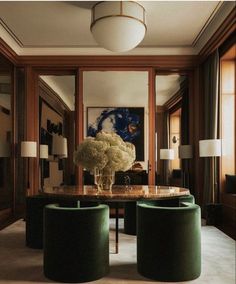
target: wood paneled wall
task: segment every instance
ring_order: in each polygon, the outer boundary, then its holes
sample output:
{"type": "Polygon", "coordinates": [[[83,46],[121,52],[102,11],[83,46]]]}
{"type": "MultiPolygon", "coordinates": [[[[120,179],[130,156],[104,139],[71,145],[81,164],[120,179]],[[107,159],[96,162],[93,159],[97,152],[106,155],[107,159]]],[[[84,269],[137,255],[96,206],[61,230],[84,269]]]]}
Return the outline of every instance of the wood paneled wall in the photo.
{"type": "MultiPolygon", "coordinates": [[[[201,204],[203,183],[203,173],[202,161],[199,157],[198,148],[198,141],[202,138],[203,130],[202,99],[202,95],[200,82],[201,74],[200,63],[204,61],[209,54],[222,44],[227,37],[235,31],[235,8],[219,29],[203,48],[198,55],[186,55],[177,56],[173,55],[157,56],[19,56],[0,38],[0,52],[14,64],[14,65],[24,69],[26,73],[26,116],[25,133],[18,135],[19,139],[25,139],[39,141],[38,130],[39,119],[37,110],[38,106],[37,83],[39,74],[52,74],[61,73],[76,74],[76,99],[77,113],[75,114],[76,122],[76,138],[77,143],[81,141],[83,120],[83,96],[82,98],[83,88],[82,84],[83,80],[82,69],[87,67],[100,68],[107,70],[121,68],[148,68],[149,72],[149,100],[150,104],[154,104],[154,96],[155,84],[154,75],[157,70],[161,72],[168,72],[172,71],[181,72],[188,72],[189,80],[189,90],[190,112],[189,122],[190,126],[190,134],[189,141],[194,147],[194,157],[191,161],[190,171],[193,178],[193,187],[197,202],[201,204]]],[[[30,174],[30,182],[32,186],[30,194],[38,192],[38,169],[39,162],[38,158],[31,161],[30,174]]],[[[151,110],[149,125],[155,128],[155,110],[151,110]]],[[[150,148],[154,147],[154,135],[150,140],[150,148]]],[[[155,154],[153,151],[153,157],[150,158],[154,164],[155,154]]],[[[82,173],[80,171],[77,178],[81,178],[82,173]]],[[[15,121],[17,120],[19,113],[16,113],[15,121]]],[[[150,181],[154,179],[151,176],[150,181]]],[[[21,143],[18,139],[17,143],[21,143]]]]}

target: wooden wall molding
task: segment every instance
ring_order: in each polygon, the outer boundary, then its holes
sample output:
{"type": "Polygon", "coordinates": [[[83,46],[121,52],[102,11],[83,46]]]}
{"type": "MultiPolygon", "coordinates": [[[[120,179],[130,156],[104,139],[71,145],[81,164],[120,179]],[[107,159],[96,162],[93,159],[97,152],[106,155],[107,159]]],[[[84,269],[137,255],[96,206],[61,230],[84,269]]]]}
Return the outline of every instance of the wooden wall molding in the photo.
{"type": "Polygon", "coordinates": [[[9,60],[14,64],[18,64],[18,55],[14,52],[16,51],[13,51],[8,44],[4,42],[2,38],[0,38],[0,52],[9,60]]]}
{"type": "Polygon", "coordinates": [[[155,185],[155,181],[156,163],[155,150],[156,146],[155,139],[155,135],[156,123],[155,119],[156,115],[155,113],[156,101],[156,92],[155,81],[156,73],[154,68],[149,68],[148,73],[148,82],[149,88],[148,86],[149,99],[149,103],[148,101],[149,107],[149,123],[148,127],[149,127],[148,152],[148,184],[151,185],[155,185]]]}
{"type": "Polygon", "coordinates": [[[41,79],[38,76],[39,80],[39,85],[40,89],[44,92],[40,92],[39,95],[51,106],[58,111],[60,115],[63,115],[64,111],[70,111],[69,107],[68,107],[57,93],[41,79]]]}
{"type": "Polygon", "coordinates": [[[181,89],[175,93],[163,106],[166,110],[169,110],[176,106],[182,99],[182,89],[181,89]]]}
{"type": "MultiPolygon", "coordinates": [[[[38,110],[39,102],[38,91],[37,93],[38,87],[37,75],[34,71],[32,67],[28,66],[26,68],[26,128],[25,139],[28,141],[34,141],[39,142],[39,114],[38,110]]],[[[37,158],[31,159],[29,161],[29,177],[30,187],[27,193],[29,195],[37,194],[39,187],[39,155],[37,155],[37,158]]]]}
{"type": "Polygon", "coordinates": [[[203,62],[207,57],[210,53],[211,53],[217,48],[232,34],[236,31],[236,8],[234,8],[229,15],[224,21],[222,24],[213,35],[206,44],[200,51],[199,54],[200,58],[200,62],[203,62]]]}
{"type": "Polygon", "coordinates": [[[154,55],[146,56],[139,55],[133,56],[57,56],[20,56],[6,43],[0,37],[0,50],[14,65],[38,67],[63,68],[63,70],[87,66],[102,66],[107,67],[118,66],[149,67],[158,68],[159,70],[184,69],[192,69],[198,66],[208,55],[222,44],[236,29],[236,8],[234,8],[226,19],[200,51],[198,55],[160,55],[152,56],[154,55]]]}
{"type": "Polygon", "coordinates": [[[42,67],[49,66],[58,68],[59,67],[63,67],[64,71],[67,68],[90,67],[114,67],[112,66],[123,67],[129,66],[136,67],[153,67],[163,69],[190,69],[198,65],[198,59],[199,59],[197,55],[166,55],[164,56],[20,56],[18,62],[19,64],[24,65],[29,65],[33,66],[42,67]]]}

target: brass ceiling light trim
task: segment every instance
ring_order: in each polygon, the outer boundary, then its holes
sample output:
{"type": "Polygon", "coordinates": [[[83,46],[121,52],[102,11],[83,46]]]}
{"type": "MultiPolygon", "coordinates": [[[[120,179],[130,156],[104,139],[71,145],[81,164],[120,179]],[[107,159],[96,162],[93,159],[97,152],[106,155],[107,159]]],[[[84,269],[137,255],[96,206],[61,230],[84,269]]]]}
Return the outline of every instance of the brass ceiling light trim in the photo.
{"type": "Polygon", "coordinates": [[[134,1],[102,1],[95,4],[92,8],[91,22],[90,29],[94,37],[98,44],[106,49],[117,52],[122,52],[130,50],[136,47],[143,39],[145,35],[147,30],[146,21],[146,12],[143,6],[138,3],[134,1]]]}

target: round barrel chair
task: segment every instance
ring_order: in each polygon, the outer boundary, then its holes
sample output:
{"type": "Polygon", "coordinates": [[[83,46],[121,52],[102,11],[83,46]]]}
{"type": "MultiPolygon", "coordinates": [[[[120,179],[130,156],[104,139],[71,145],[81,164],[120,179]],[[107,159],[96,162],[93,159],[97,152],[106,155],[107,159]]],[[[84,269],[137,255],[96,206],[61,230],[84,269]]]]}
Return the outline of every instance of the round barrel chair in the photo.
{"type": "Polygon", "coordinates": [[[50,204],[45,207],[44,212],[44,273],[46,277],[52,280],[60,282],[84,282],[96,280],[106,275],[109,271],[109,207],[106,205],[100,205],[92,207],[75,208],[69,207],[61,207],[55,204],[50,204]]]}
{"type": "Polygon", "coordinates": [[[137,207],[137,268],[139,273],[145,277],[159,281],[175,282],[192,280],[200,276],[201,270],[201,239],[200,206],[190,203],[181,203],[176,207],[162,207],[154,202],[138,202],[137,207]]]}
{"type": "MultiPolygon", "coordinates": [[[[137,213],[136,212],[136,207],[137,203],[135,201],[131,201],[129,202],[125,202],[124,209],[124,233],[130,235],[136,235],[136,217],[137,213]]],[[[156,204],[162,206],[180,206],[178,205],[182,202],[186,202],[195,203],[195,199],[193,195],[185,195],[187,196],[174,197],[176,198],[160,200],[156,201],[156,204]]]]}

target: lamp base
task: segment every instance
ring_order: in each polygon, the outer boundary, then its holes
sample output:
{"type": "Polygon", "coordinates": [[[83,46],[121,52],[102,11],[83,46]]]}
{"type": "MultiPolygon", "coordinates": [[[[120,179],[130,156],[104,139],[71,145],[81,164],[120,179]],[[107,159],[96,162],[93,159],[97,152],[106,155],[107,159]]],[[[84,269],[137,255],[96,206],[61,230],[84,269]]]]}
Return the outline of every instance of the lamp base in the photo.
{"type": "Polygon", "coordinates": [[[219,225],[221,221],[222,211],[222,204],[216,203],[208,203],[210,204],[206,204],[206,225],[211,225],[216,226],[214,225],[219,225]]]}

